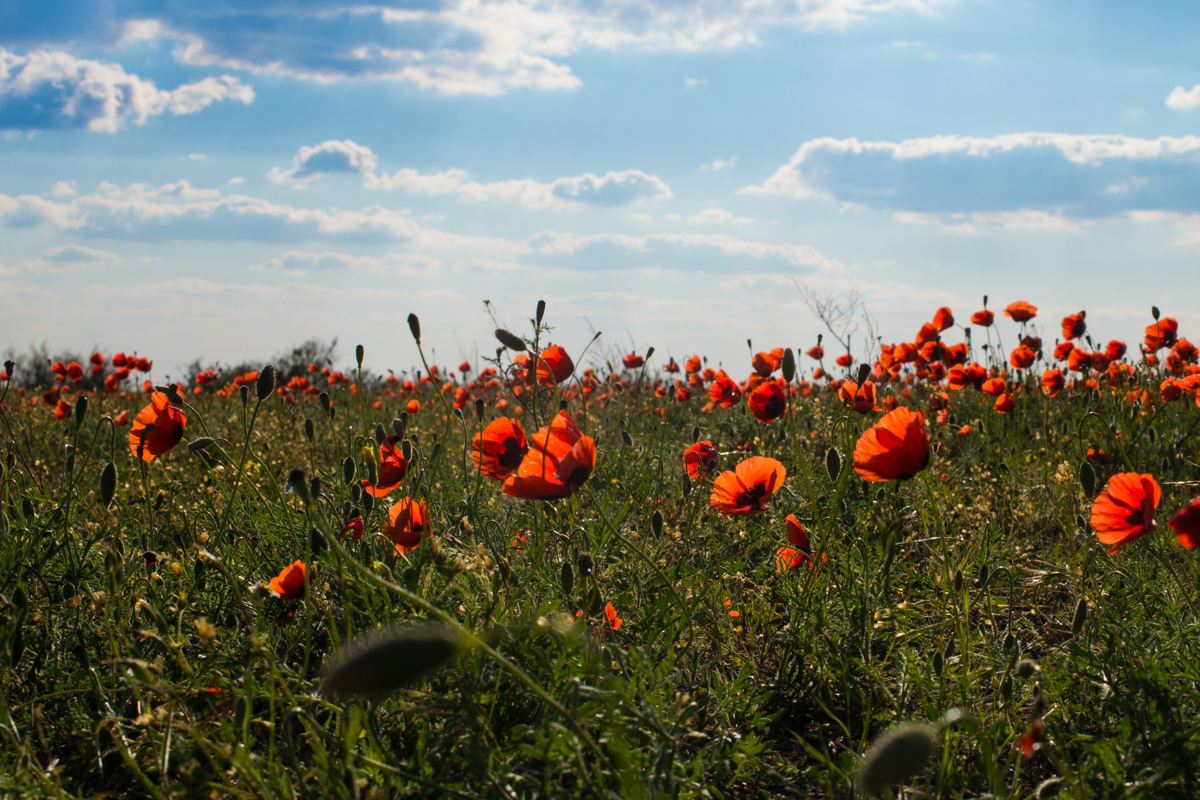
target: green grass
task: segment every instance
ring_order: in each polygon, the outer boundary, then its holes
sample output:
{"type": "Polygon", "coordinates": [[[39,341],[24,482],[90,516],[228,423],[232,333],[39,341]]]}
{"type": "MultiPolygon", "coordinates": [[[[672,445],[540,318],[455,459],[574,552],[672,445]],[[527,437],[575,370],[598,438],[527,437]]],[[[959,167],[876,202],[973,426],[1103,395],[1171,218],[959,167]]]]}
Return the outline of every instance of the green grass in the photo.
{"type": "MultiPolygon", "coordinates": [[[[517,501],[477,474],[464,447],[504,396],[532,433],[556,406],[553,393],[487,389],[484,419],[427,406],[406,425],[418,462],[398,489],[366,515],[367,536],[358,544],[330,542],[356,501],[343,473],[348,455],[361,479],[376,422],[388,427],[410,398],[371,378],[357,397],[344,385],[332,390],[335,417],[311,394],[257,400],[189,394],[185,441],[141,469],[109,415],[142,408],[144,396],[94,395],[80,426],[9,388],[2,418],[6,533],[0,541],[0,793],[27,796],[287,797],[853,797],[858,758],[879,735],[903,720],[936,721],[957,707],[972,716],[938,730],[932,758],[898,791],[909,797],[1191,797],[1200,792],[1200,672],[1197,558],[1177,545],[1163,522],[1197,492],[1197,408],[1191,397],[1153,406],[1124,402],[1134,384],[1158,394],[1158,369],[1140,363],[1128,387],[1076,388],[1046,401],[1030,374],[1014,411],[1000,416],[979,391],[951,392],[953,421],[936,425],[925,387],[891,384],[903,405],[925,409],[936,451],[926,471],[905,483],[865,484],[849,466],[856,440],[880,414],[849,414],[828,390],[793,396],[787,420],[761,425],[741,406],[702,414],[703,396],[682,404],[655,397],[653,368],[601,402],[571,397],[567,407],[598,446],[597,467],[580,494],[557,502],[517,501]],[[443,617],[480,639],[448,665],[386,696],[345,700],[322,692],[323,670],[348,641],[413,621],[443,617]],[[1159,530],[1109,556],[1086,524],[1092,500],[1079,478],[1089,446],[1107,450],[1092,494],[1116,471],[1153,472],[1163,488],[1159,530]],[[695,429],[718,445],[723,470],[752,454],[782,460],[789,476],[766,512],[747,518],[719,517],[710,506],[711,478],[687,482],[680,459],[695,429]],[[405,495],[427,499],[433,536],[403,557],[379,533],[390,502],[405,495]],[[826,562],[781,573],[773,563],[790,513],[804,521],[826,562]],[[312,565],[308,597],[284,602],[260,588],[297,558],[312,565]],[[1041,750],[1026,760],[1017,747],[1038,694],[1046,702],[1041,750]],[[283,484],[295,466],[321,478],[320,496],[308,508],[283,484]],[[111,506],[101,503],[100,475],[111,460],[119,473],[111,506]],[[1041,668],[1025,679],[1013,671],[1023,657],[1041,668]],[[609,602],[624,622],[612,631],[602,608],[609,602]],[[1071,631],[1080,600],[1090,608],[1081,630],[1071,631]],[[201,435],[216,441],[201,453],[184,446],[201,435]],[[595,564],[589,577],[577,565],[586,552],[595,564]],[[841,472],[828,470],[830,449],[840,455],[841,472]],[[564,592],[563,566],[571,565],[573,587],[564,592]]],[[[436,385],[423,383],[416,397],[436,399],[436,385]]]]}

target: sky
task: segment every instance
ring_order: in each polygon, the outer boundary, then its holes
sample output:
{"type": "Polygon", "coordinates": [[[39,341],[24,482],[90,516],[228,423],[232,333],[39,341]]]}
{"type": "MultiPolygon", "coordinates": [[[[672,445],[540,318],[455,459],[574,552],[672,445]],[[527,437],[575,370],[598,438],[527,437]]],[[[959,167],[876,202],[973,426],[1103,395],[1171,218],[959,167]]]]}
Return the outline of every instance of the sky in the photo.
{"type": "MultiPolygon", "coordinates": [[[[1018,298],[1037,304],[1045,338],[1053,341],[1062,315],[1085,309],[1093,337],[1138,340],[1155,304],[1195,338],[1200,324],[1200,6],[1193,3],[961,0],[427,0],[354,4],[317,0],[66,0],[56,3],[7,0],[0,44],[0,347],[138,351],[169,371],[187,364],[265,359],[309,338],[337,339],[343,365],[361,342],[375,370],[410,368],[418,359],[404,319],[415,312],[437,361],[455,362],[493,353],[495,323],[524,331],[538,299],[546,299],[552,339],[576,353],[600,330],[605,353],[656,348],[656,359],[703,353],[716,363],[749,368],[746,347],[811,346],[822,329],[800,294],[859,292],[884,341],[909,340],[939,306],[949,305],[962,323],[988,298],[995,311],[1018,298]]],[[[854,348],[865,350],[865,324],[858,324],[854,348]]]]}

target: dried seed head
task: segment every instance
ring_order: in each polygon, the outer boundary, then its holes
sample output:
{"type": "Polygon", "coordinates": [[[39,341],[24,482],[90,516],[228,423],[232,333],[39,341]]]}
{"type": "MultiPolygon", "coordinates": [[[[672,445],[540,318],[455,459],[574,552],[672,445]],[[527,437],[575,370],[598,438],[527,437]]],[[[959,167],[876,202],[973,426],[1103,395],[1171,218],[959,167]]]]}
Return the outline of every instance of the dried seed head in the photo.
{"type": "Polygon", "coordinates": [[[427,674],[447,665],[463,648],[460,638],[448,628],[438,625],[428,624],[398,630],[366,640],[354,642],[335,658],[327,671],[323,686],[326,692],[340,696],[363,696],[382,695],[411,684],[427,674]]]}
{"type": "Polygon", "coordinates": [[[876,740],[865,755],[858,774],[858,783],[867,793],[880,793],[887,787],[904,781],[921,771],[931,755],[934,747],[934,728],[928,724],[914,723],[904,723],[891,729],[876,740]]]}

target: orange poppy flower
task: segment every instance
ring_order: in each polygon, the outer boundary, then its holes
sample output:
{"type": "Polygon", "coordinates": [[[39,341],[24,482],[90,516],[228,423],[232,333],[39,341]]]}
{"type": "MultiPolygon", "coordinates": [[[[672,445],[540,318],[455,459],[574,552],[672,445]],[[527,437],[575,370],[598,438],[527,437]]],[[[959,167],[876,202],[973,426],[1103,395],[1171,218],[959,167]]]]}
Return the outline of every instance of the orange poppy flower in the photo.
{"type": "Polygon", "coordinates": [[[292,564],[283,568],[278,575],[271,579],[268,588],[279,598],[285,600],[297,599],[303,596],[304,592],[306,573],[306,566],[302,561],[298,560],[292,564]]]}
{"type": "Polygon", "coordinates": [[[1178,399],[1184,393],[1175,380],[1168,378],[1161,383],[1160,388],[1160,394],[1164,402],[1171,402],[1178,399]]]}
{"type": "Polygon", "coordinates": [[[503,488],[505,493],[513,497],[545,500],[563,498],[578,492],[595,467],[596,455],[594,439],[582,434],[566,410],[558,412],[550,426],[541,428],[532,438],[532,445],[526,453],[516,472],[506,479],[503,488]]]}
{"type": "Polygon", "coordinates": [[[419,400],[415,399],[410,399],[405,406],[406,412],[410,417],[417,415],[421,408],[421,404],[419,400]]]}
{"type": "Polygon", "coordinates": [[[1064,317],[1061,322],[1063,339],[1068,340],[1076,339],[1084,335],[1086,328],[1086,311],[1083,311],[1064,317]]]}
{"type": "Polygon", "coordinates": [[[1041,339],[1038,337],[1027,335],[1020,340],[1020,343],[1035,352],[1041,351],[1041,339]]]}
{"type": "Polygon", "coordinates": [[[932,324],[938,331],[945,331],[954,325],[954,318],[952,310],[947,307],[940,307],[933,317],[932,324]]]}
{"type": "Polygon", "coordinates": [[[973,313],[970,320],[973,324],[985,327],[989,327],[993,325],[994,321],[994,314],[990,310],[984,309],[973,313]]]}
{"type": "Polygon", "coordinates": [[[390,435],[381,443],[379,455],[380,461],[376,482],[373,486],[366,478],[361,481],[362,489],[376,498],[384,497],[396,488],[401,482],[407,470],[408,464],[405,460],[400,449],[395,446],[401,437],[390,435]]]}
{"type": "Polygon", "coordinates": [[[680,372],[680,367],[671,356],[668,361],[663,368],[666,372],[674,374],[680,372]]]}
{"type": "Polygon", "coordinates": [[[861,387],[854,381],[846,380],[841,383],[838,392],[839,398],[843,405],[858,413],[867,413],[878,409],[877,404],[877,392],[876,385],[870,380],[865,381],[861,387]]]}
{"type": "Polygon", "coordinates": [[[709,391],[710,400],[724,408],[729,408],[739,403],[742,397],[742,392],[735,382],[730,378],[723,376],[714,381],[709,391]]]}
{"type": "Polygon", "coordinates": [[[1200,496],[1177,511],[1169,521],[1168,525],[1175,533],[1180,544],[1187,549],[1194,549],[1200,546],[1200,496]]]}
{"type": "Polygon", "coordinates": [[[180,408],[170,403],[165,393],[155,391],[151,397],[151,402],[138,413],[134,419],[128,438],[129,446],[133,455],[145,461],[149,461],[175,447],[183,437],[186,416],[180,408]],[[142,442],[142,433],[149,425],[154,425],[152,430],[142,442]]]}
{"type": "Polygon", "coordinates": [[[948,374],[948,387],[954,390],[960,390],[969,386],[979,390],[987,379],[988,375],[986,368],[976,363],[968,365],[957,365],[951,368],[948,374]]]}
{"type": "Polygon", "coordinates": [[[969,354],[968,345],[964,342],[955,345],[943,348],[941,355],[941,362],[947,367],[966,363],[969,354]]]}
{"type": "Polygon", "coordinates": [[[1019,323],[1026,322],[1036,317],[1037,311],[1037,307],[1025,301],[1015,301],[1006,307],[1004,314],[1019,323]]]}
{"type": "Polygon", "coordinates": [[[850,367],[854,362],[853,356],[849,354],[845,354],[840,356],[835,360],[837,365],[846,368],[850,367]]]}
{"type": "Polygon", "coordinates": [[[854,470],[865,480],[873,482],[910,479],[928,465],[930,454],[929,441],[926,432],[923,412],[913,412],[904,406],[888,413],[862,435],[857,443],[853,457],[854,470]]]}
{"type": "Polygon", "coordinates": [[[815,360],[821,360],[824,355],[824,348],[819,345],[811,348],[806,351],[807,356],[815,360]]]}
{"type": "Polygon", "coordinates": [[[1073,372],[1087,372],[1092,366],[1092,354],[1080,348],[1076,347],[1069,352],[1067,361],[1069,370],[1073,372]]]}
{"type": "Polygon", "coordinates": [[[1096,532],[1101,543],[1112,546],[1108,552],[1111,556],[1122,546],[1155,530],[1154,513],[1161,499],[1161,489],[1152,474],[1120,473],[1110,477],[1105,489],[1094,501],[1091,514],[1091,526],[1096,532]]]}
{"type": "Polygon", "coordinates": [[[688,374],[701,372],[702,365],[702,361],[700,355],[695,355],[685,360],[685,369],[688,374]]]}
{"type": "Polygon", "coordinates": [[[1015,394],[1006,392],[999,395],[992,409],[999,413],[1006,413],[1014,409],[1016,404],[1015,394]]]}
{"type": "Polygon", "coordinates": [[[786,470],[780,462],[768,457],[754,456],[738,464],[734,471],[723,472],[714,481],[710,503],[722,515],[747,515],[765,510],[773,493],[782,485],[786,477],[786,470]]]}
{"type": "Polygon", "coordinates": [[[606,618],[612,630],[616,631],[620,628],[623,621],[618,615],[614,606],[610,602],[606,604],[605,611],[606,618]]]}
{"type": "Polygon", "coordinates": [[[414,500],[408,497],[401,497],[390,509],[388,514],[389,518],[383,529],[383,534],[395,544],[396,554],[403,554],[415,550],[420,544],[423,535],[428,534],[428,513],[424,499],[414,500]]]}
{"type": "Polygon", "coordinates": [[[1050,397],[1056,397],[1065,387],[1066,383],[1065,376],[1057,368],[1044,371],[1041,380],[1041,385],[1044,392],[1050,397]]]}
{"type": "Polygon", "coordinates": [[[1175,343],[1177,338],[1178,324],[1174,318],[1165,317],[1158,320],[1153,324],[1146,327],[1144,340],[1147,350],[1154,352],[1159,349],[1172,347],[1175,343]]]}
{"type": "Polygon", "coordinates": [[[1007,386],[1006,381],[1002,378],[992,378],[983,383],[981,390],[986,394],[993,397],[998,397],[1006,392],[1007,386]]]}
{"type": "Polygon", "coordinates": [[[528,449],[525,433],[519,421],[504,417],[500,417],[492,422],[473,438],[474,461],[484,476],[494,480],[505,480],[518,468],[528,449]]]}
{"type": "Polygon", "coordinates": [[[785,390],[777,381],[772,380],[762,383],[749,394],[748,405],[755,419],[761,423],[769,423],[781,417],[787,409],[787,396],[785,390]]]}
{"type": "Polygon", "coordinates": [[[752,366],[756,373],[763,377],[768,377],[780,367],[784,353],[784,348],[775,348],[768,352],[760,352],[756,353],[752,360],[752,366]]]}
{"type": "Polygon", "coordinates": [[[644,363],[644,358],[634,353],[629,353],[623,357],[622,362],[623,366],[627,369],[636,369],[642,367],[644,363]]]}
{"type": "Polygon", "coordinates": [[[553,386],[568,379],[574,371],[574,363],[563,347],[555,344],[551,344],[541,352],[537,365],[536,372],[538,383],[547,386],[553,386]]]}
{"type": "Polygon", "coordinates": [[[919,354],[919,349],[915,343],[909,343],[903,342],[896,345],[893,349],[893,356],[895,361],[902,364],[914,362],[919,354]]]}
{"type": "Polygon", "coordinates": [[[1016,369],[1027,369],[1035,363],[1037,356],[1036,352],[1024,344],[1021,344],[1010,353],[1010,364],[1016,369]]]}
{"type": "Polygon", "coordinates": [[[340,542],[347,534],[350,534],[352,542],[356,543],[360,541],[365,531],[364,519],[360,516],[355,516],[346,523],[338,532],[337,537],[340,542]]]}
{"type": "Polygon", "coordinates": [[[56,419],[61,420],[73,415],[73,406],[66,400],[61,398],[56,401],[55,412],[56,419]]]}
{"type": "Polygon", "coordinates": [[[814,565],[808,534],[795,516],[790,514],[786,519],[786,525],[788,538],[792,547],[779,547],[776,552],[776,566],[779,571],[784,571],[792,569],[806,562],[811,569],[814,565]]]}
{"type": "Polygon", "coordinates": [[[939,340],[939,329],[933,324],[925,322],[919,330],[915,340],[915,345],[919,348],[930,342],[934,342],[939,340]]]}
{"type": "Polygon", "coordinates": [[[126,410],[122,410],[114,419],[114,424],[118,427],[123,427],[129,423],[129,412],[126,410]]]}
{"type": "Polygon", "coordinates": [[[683,451],[683,462],[689,478],[696,480],[709,472],[716,464],[718,460],[718,454],[711,441],[701,439],[683,451]]]}

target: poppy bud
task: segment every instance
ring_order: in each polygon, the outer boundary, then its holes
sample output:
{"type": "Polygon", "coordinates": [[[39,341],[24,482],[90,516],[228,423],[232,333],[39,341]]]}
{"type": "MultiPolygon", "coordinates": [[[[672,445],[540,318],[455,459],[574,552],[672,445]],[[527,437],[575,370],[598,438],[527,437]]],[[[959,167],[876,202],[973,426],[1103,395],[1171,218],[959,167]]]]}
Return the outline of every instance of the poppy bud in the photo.
{"type": "Polygon", "coordinates": [[[345,484],[349,485],[353,483],[356,470],[356,465],[354,459],[348,456],[344,461],[342,467],[343,476],[345,484]]]}
{"type": "Polygon", "coordinates": [[[819,347],[822,343],[823,338],[823,334],[819,333],[818,336],[817,340],[817,344],[819,347]]]}
{"type": "Polygon", "coordinates": [[[319,395],[319,400],[323,409],[328,416],[331,408],[330,397],[328,392],[322,391],[319,395]]]}
{"type": "Polygon", "coordinates": [[[366,459],[365,463],[367,474],[369,484],[373,486],[377,484],[377,474],[375,462],[373,459],[366,459]]]}
{"type": "Polygon", "coordinates": [[[214,440],[208,437],[200,437],[188,443],[186,447],[191,452],[200,452],[205,450],[213,444],[214,440]]]}
{"type": "Polygon", "coordinates": [[[197,557],[194,562],[193,567],[193,585],[196,591],[199,592],[204,590],[206,579],[207,563],[202,557],[197,557]]]}
{"type": "Polygon", "coordinates": [[[1005,638],[1003,645],[1003,650],[1008,651],[1014,650],[1017,644],[1017,639],[1013,633],[1009,633],[1005,638]]]}
{"type": "Polygon", "coordinates": [[[540,324],[544,316],[546,305],[544,300],[540,300],[537,302],[536,313],[536,322],[540,324]]]}
{"type": "Polygon", "coordinates": [[[981,566],[979,575],[978,584],[981,588],[986,586],[989,575],[989,570],[986,564],[981,566]]]}
{"type": "Polygon", "coordinates": [[[407,319],[409,327],[415,341],[419,346],[421,339],[421,333],[419,319],[414,313],[410,313],[407,319]]]}
{"type": "Polygon", "coordinates": [[[1152,306],[1151,312],[1154,320],[1158,321],[1160,318],[1160,309],[1156,306],[1152,306]]]}
{"type": "Polygon", "coordinates": [[[579,571],[580,577],[585,578],[590,577],[593,571],[594,563],[592,556],[585,552],[580,554],[577,560],[577,566],[579,571]]]}
{"type": "Polygon", "coordinates": [[[1013,683],[1011,675],[1006,675],[1001,684],[1001,692],[1003,699],[1007,702],[1011,700],[1013,692],[1013,683]]]}
{"type": "Polygon", "coordinates": [[[830,448],[827,454],[826,461],[827,471],[831,481],[836,483],[841,471],[841,454],[834,448],[830,448]]]}
{"type": "Polygon", "coordinates": [[[484,419],[485,404],[482,398],[477,398],[475,402],[476,417],[480,420],[484,419]]]}
{"type": "Polygon", "coordinates": [[[183,396],[179,393],[179,384],[170,384],[166,389],[166,394],[170,403],[177,405],[181,405],[185,402],[183,396]]]}
{"type": "Polygon", "coordinates": [[[406,462],[410,462],[412,459],[412,440],[406,439],[401,443],[401,454],[406,462]]]}
{"type": "Polygon", "coordinates": [[[956,570],[953,579],[953,587],[955,592],[960,592],[963,586],[964,578],[963,574],[961,570],[956,570]]]}
{"type": "Polygon", "coordinates": [[[860,388],[870,375],[871,366],[865,362],[859,365],[857,382],[860,388]]]}
{"type": "Polygon", "coordinates": [[[622,429],[621,432],[621,437],[624,444],[628,447],[632,447],[634,443],[632,438],[630,434],[626,430],[622,429]]]}
{"type": "Polygon", "coordinates": [[[1022,679],[1028,679],[1033,676],[1036,672],[1040,671],[1040,667],[1035,660],[1026,658],[1019,661],[1016,667],[1015,674],[1022,679]]]}
{"type": "Polygon", "coordinates": [[[377,423],[374,430],[374,434],[376,442],[381,445],[386,440],[387,436],[385,429],[381,423],[377,423]]]}
{"type": "Polygon", "coordinates": [[[350,492],[351,502],[356,503],[360,501],[362,492],[360,485],[356,483],[352,483],[350,492]]]}
{"type": "Polygon", "coordinates": [[[649,347],[646,354],[645,359],[646,361],[650,361],[649,360],[655,351],[655,347],[649,347]]]}
{"type": "Polygon", "coordinates": [[[652,516],[651,519],[652,528],[656,536],[660,536],[661,537],[663,529],[663,517],[660,511],[656,510],[652,516]]]}
{"type": "Polygon", "coordinates": [[[110,505],[114,496],[117,482],[117,471],[113,463],[109,462],[102,472],[100,479],[100,492],[102,504],[106,507],[110,505]]]}
{"type": "Polygon", "coordinates": [[[935,651],[932,662],[933,669],[936,675],[940,678],[944,668],[944,655],[939,651],[935,651]]]}
{"type": "Polygon", "coordinates": [[[988,300],[988,296],[984,294],[983,299],[983,308],[986,309],[987,304],[988,300]]]}
{"type": "Polygon", "coordinates": [[[308,439],[310,443],[314,441],[315,435],[315,426],[313,420],[310,418],[306,418],[304,426],[306,438],[308,439]]]}
{"type": "Polygon", "coordinates": [[[527,349],[525,342],[514,334],[502,328],[495,329],[495,337],[506,347],[516,352],[525,352],[527,349]]]}
{"type": "Polygon", "coordinates": [[[454,406],[453,411],[457,419],[462,420],[463,418],[463,414],[462,409],[454,406]]]}
{"type": "Polygon", "coordinates": [[[27,497],[22,499],[22,512],[23,516],[27,521],[33,518],[35,514],[35,509],[32,501],[27,497]]]}
{"type": "Polygon", "coordinates": [[[396,436],[403,438],[405,434],[407,416],[407,412],[401,412],[400,417],[393,419],[391,423],[392,430],[396,436]]]}
{"type": "Polygon", "coordinates": [[[1077,636],[1083,629],[1088,613],[1088,604],[1085,598],[1081,598],[1078,603],[1074,615],[1071,630],[1073,636],[1077,636]]]}
{"type": "Polygon", "coordinates": [[[701,432],[699,426],[694,426],[692,432],[692,438],[693,444],[699,441],[699,439],[701,432]]]}
{"type": "Polygon", "coordinates": [[[319,476],[314,476],[310,482],[310,494],[313,500],[315,500],[319,498],[321,491],[321,480],[319,476]]]}
{"type": "Polygon", "coordinates": [[[356,360],[358,368],[361,370],[362,365],[364,358],[365,350],[363,345],[360,344],[356,346],[356,360]]]}
{"type": "Polygon", "coordinates": [[[15,362],[12,360],[6,360],[4,363],[5,371],[8,377],[8,381],[11,381],[13,377],[15,368],[15,362]]]}
{"type": "Polygon", "coordinates": [[[1088,498],[1094,497],[1096,484],[1096,474],[1089,461],[1084,460],[1079,471],[1079,479],[1085,493],[1088,498]]]}
{"type": "Polygon", "coordinates": [[[954,645],[954,639],[949,639],[944,650],[944,658],[948,661],[953,655],[955,650],[954,645]]]}
{"type": "Polygon", "coordinates": [[[560,586],[565,596],[570,596],[574,587],[574,572],[569,561],[563,563],[560,572],[560,586]]]}
{"type": "Polygon", "coordinates": [[[256,384],[256,394],[259,401],[264,401],[271,396],[275,388],[275,366],[268,364],[263,369],[258,376],[256,384]]]}
{"type": "Polygon", "coordinates": [[[86,395],[81,395],[77,400],[74,409],[74,416],[76,427],[81,426],[87,410],[88,404],[88,399],[86,395]]]}
{"type": "Polygon", "coordinates": [[[689,477],[685,471],[682,476],[682,493],[685,498],[690,495],[690,492],[692,487],[692,483],[689,477]]]}
{"type": "Polygon", "coordinates": [[[877,739],[865,756],[858,774],[859,785],[869,794],[877,794],[890,785],[901,783],[921,771],[932,754],[935,742],[933,726],[917,723],[904,723],[893,728],[877,739]]]}
{"type": "Polygon", "coordinates": [[[564,399],[559,401],[559,411],[566,411],[568,407],[567,401],[564,399]]]}
{"type": "Polygon", "coordinates": [[[244,407],[247,405],[249,396],[250,388],[244,384],[239,387],[239,392],[241,401],[244,407]]]}
{"type": "Polygon", "coordinates": [[[782,370],[782,375],[785,381],[790,384],[794,380],[796,370],[795,355],[790,347],[785,349],[781,364],[782,370]]]}
{"type": "Polygon", "coordinates": [[[328,669],[322,688],[330,694],[344,696],[377,696],[409,685],[425,675],[446,665],[461,651],[462,645],[457,635],[448,628],[431,623],[392,632],[371,640],[355,642],[341,652],[328,669]]]}
{"type": "Polygon", "coordinates": [[[311,498],[308,483],[305,472],[302,468],[297,467],[290,470],[286,483],[286,486],[306,505],[311,504],[311,498]]]}
{"type": "Polygon", "coordinates": [[[326,541],[323,534],[317,528],[313,527],[310,531],[310,550],[314,556],[318,555],[326,549],[326,541]]]}

